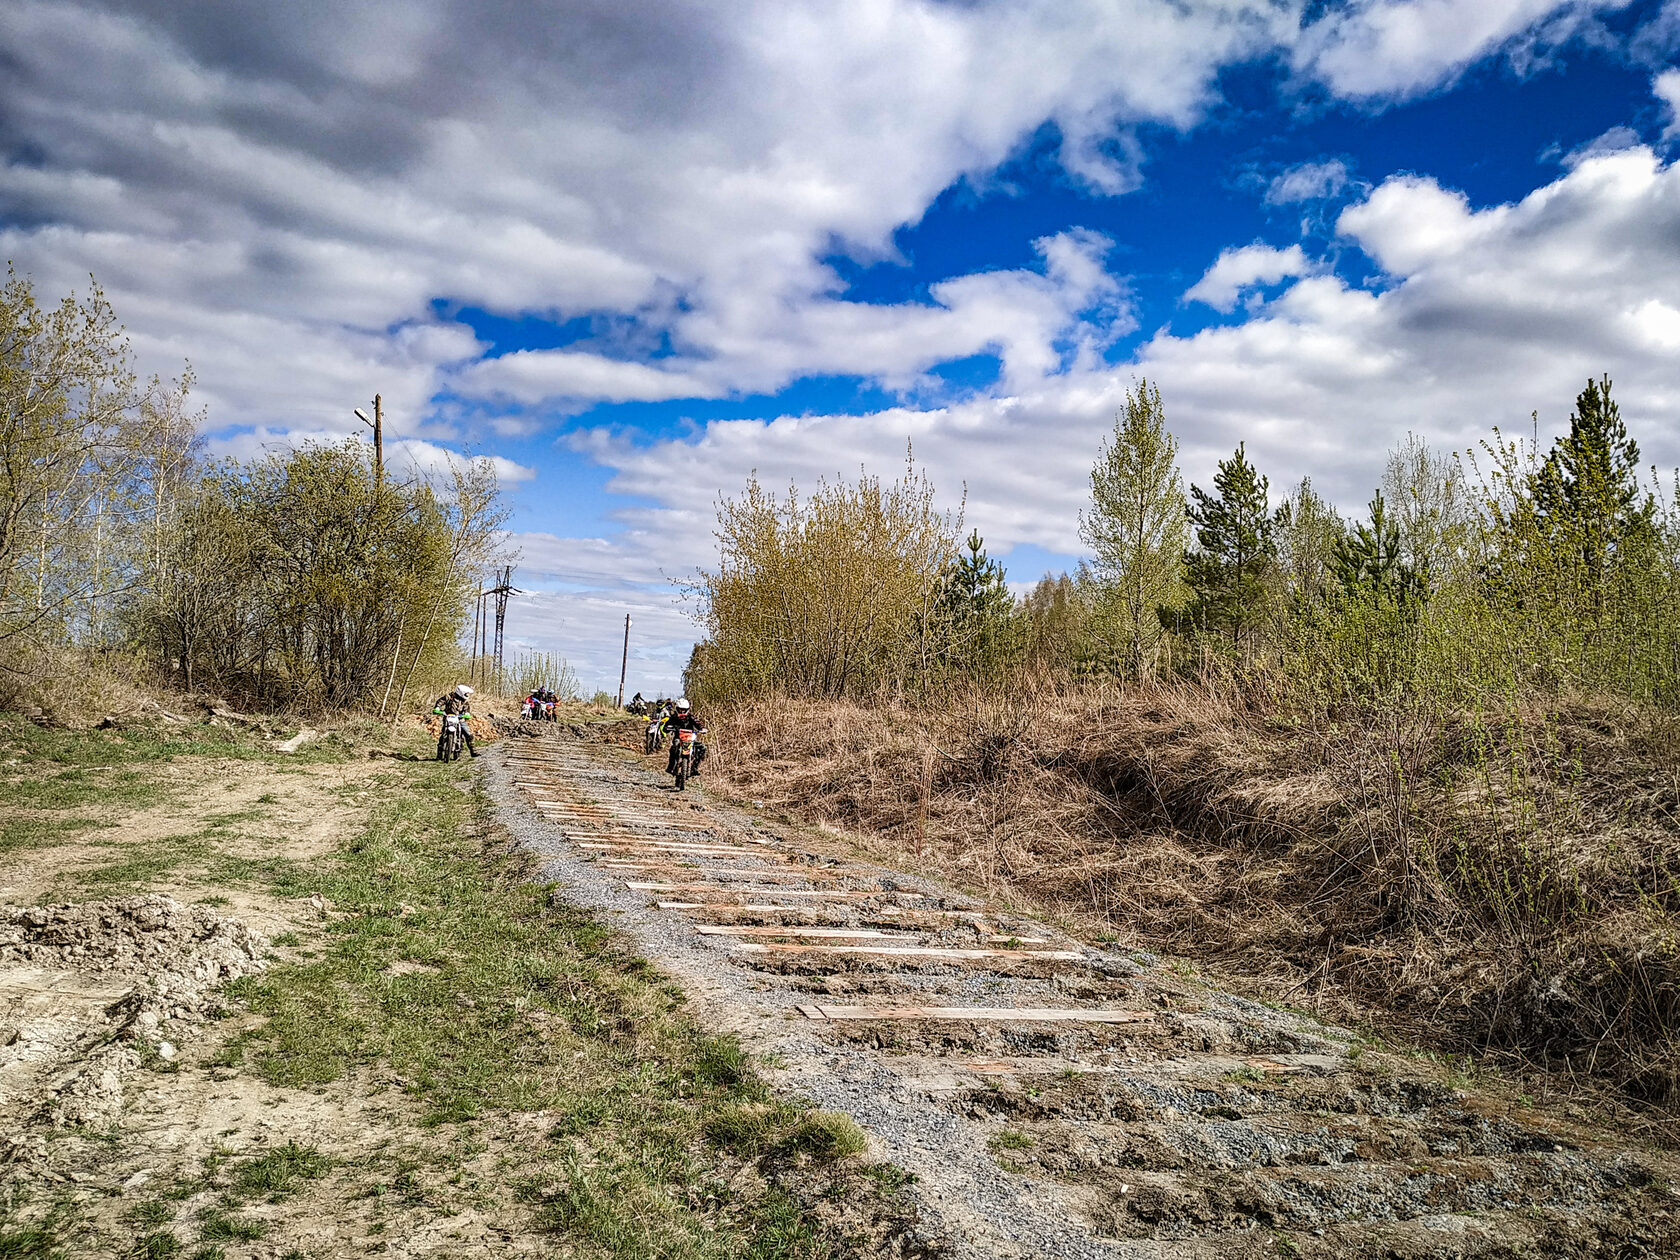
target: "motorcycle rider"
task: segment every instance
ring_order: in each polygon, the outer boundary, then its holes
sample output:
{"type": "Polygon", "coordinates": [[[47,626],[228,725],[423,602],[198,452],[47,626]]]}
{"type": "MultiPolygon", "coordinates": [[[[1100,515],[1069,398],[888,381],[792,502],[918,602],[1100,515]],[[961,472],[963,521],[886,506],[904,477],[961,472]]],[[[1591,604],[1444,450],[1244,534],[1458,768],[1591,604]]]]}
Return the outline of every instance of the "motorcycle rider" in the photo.
{"type": "Polygon", "coordinates": [[[675,702],[673,713],[664,720],[663,728],[671,733],[671,746],[666,773],[675,775],[680,741],[675,732],[686,729],[695,731],[697,736],[693,746],[693,757],[690,770],[691,776],[698,777],[701,765],[706,753],[705,745],[697,738],[707,730],[704,723],[693,713],[687,697],[679,697],[675,702]]]}
{"type": "MultiPolygon", "coordinates": [[[[466,746],[471,756],[476,758],[477,754],[470,725],[469,701],[475,690],[466,684],[458,684],[452,691],[439,698],[435,703],[432,712],[436,715],[458,715],[462,718],[461,727],[466,746]]],[[[445,729],[440,729],[436,760],[445,760],[445,729]]]]}

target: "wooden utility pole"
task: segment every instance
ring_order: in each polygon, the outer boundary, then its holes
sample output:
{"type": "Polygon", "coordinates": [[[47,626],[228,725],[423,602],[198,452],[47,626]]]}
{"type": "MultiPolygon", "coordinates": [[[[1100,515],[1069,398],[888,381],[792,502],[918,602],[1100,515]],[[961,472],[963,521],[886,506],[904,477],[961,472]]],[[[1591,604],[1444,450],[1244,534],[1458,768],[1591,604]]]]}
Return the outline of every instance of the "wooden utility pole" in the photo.
{"type": "Polygon", "coordinates": [[[374,420],[373,429],[375,452],[375,463],[376,489],[382,489],[383,478],[382,431],[382,398],[380,394],[376,394],[373,401],[374,407],[374,420]]]}
{"type": "Polygon", "coordinates": [[[365,424],[369,425],[374,433],[376,492],[382,489],[383,477],[382,432],[382,397],[377,393],[373,400],[374,415],[371,420],[360,408],[354,408],[354,415],[365,424]]]}
{"type": "Polygon", "coordinates": [[[617,707],[623,708],[624,693],[627,671],[628,645],[631,623],[631,616],[627,613],[625,620],[623,657],[621,664],[621,677],[617,700],[617,707]]]}

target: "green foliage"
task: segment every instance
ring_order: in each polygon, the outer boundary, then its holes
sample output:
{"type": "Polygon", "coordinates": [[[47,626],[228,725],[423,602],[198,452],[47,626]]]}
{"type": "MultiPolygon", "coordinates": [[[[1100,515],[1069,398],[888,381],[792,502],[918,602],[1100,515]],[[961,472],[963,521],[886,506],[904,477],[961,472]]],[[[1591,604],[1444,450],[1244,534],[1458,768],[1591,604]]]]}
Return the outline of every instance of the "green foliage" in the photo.
{"type": "Polygon", "coordinates": [[[1149,672],[1162,627],[1156,609],[1181,602],[1185,578],[1185,553],[1188,535],[1184,495],[1176,465],[1177,441],[1165,427],[1161,393],[1146,380],[1128,391],[1126,404],[1090,473],[1091,507],[1080,518],[1080,537],[1095,552],[1091,568],[1103,634],[1129,677],[1140,677],[1149,672]]]}
{"type": "Polygon", "coordinates": [[[204,467],[197,432],[205,417],[188,406],[194,380],[189,366],[176,381],[137,383],[117,318],[98,287],[46,309],[39,304],[30,283],[13,272],[0,292],[0,645],[0,694],[27,690],[63,647],[134,650],[189,691],[203,689],[258,706],[383,706],[391,689],[423,666],[452,658],[475,570],[487,560],[502,519],[493,468],[487,459],[456,464],[441,490],[420,477],[400,482],[376,475],[367,451],[353,442],[311,447],[246,463],[204,467]]]}
{"type": "Polygon", "coordinates": [[[1034,667],[1064,674],[1074,674],[1094,653],[1094,643],[1089,630],[1090,623],[1088,589],[1065,572],[1054,577],[1046,574],[1023,600],[1021,610],[1026,622],[1024,652],[1027,663],[1034,667]]]}
{"type": "Polygon", "coordinates": [[[1228,632],[1233,644],[1241,645],[1252,639],[1270,609],[1269,583],[1277,565],[1276,521],[1269,508],[1269,482],[1247,461],[1244,444],[1239,445],[1231,458],[1217,464],[1214,496],[1193,485],[1189,517],[1195,528],[1196,547],[1185,558],[1193,597],[1191,603],[1167,618],[1173,625],[1214,632],[1228,632]]]}
{"type": "Polygon", "coordinates": [[[1003,567],[988,556],[977,530],[971,532],[963,551],[946,568],[934,615],[936,636],[944,642],[940,657],[946,667],[975,678],[996,678],[1013,666],[1022,648],[1023,620],[1007,587],[1003,567]]]}
{"type": "Polygon", "coordinates": [[[537,652],[526,652],[520,654],[507,669],[503,682],[503,690],[505,694],[521,697],[529,695],[539,687],[546,684],[561,700],[574,701],[581,698],[580,685],[576,672],[565,658],[553,653],[537,652]]]}
{"type": "Polygon", "coordinates": [[[1338,512],[1313,489],[1310,478],[1303,478],[1292,495],[1281,504],[1276,514],[1276,531],[1279,553],[1278,577],[1281,583],[1281,593],[1297,607],[1325,596],[1331,585],[1337,547],[1346,534],[1346,527],[1338,512]]]}
{"type": "Polygon", "coordinates": [[[1426,597],[1426,585],[1414,568],[1403,559],[1398,525],[1387,511],[1381,492],[1370,503],[1370,523],[1357,523],[1353,530],[1335,541],[1332,556],[1332,571],[1342,598],[1411,610],[1426,597]]]}
{"type": "Polygon", "coordinates": [[[856,696],[898,686],[932,672],[939,643],[934,615],[943,576],[954,552],[954,521],[934,509],[932,485],[908,463],[903,478],[889,485],[865,474],[854,484],[822,484],[806,499],[792,486],[784,499],[764,489],[753,476],[741,497],[718,503],[718,567],[700,574],[695,588],[708,634],[703,671],[689,681],[690,691],[709,699],[779,690],[802,696],[856,696]]]}
{"type": "Polygon", "coordinates": [[[354,443],[304,448],[246,465],[232,464],[209,470],[182,500],[164,545],[159,584],[140,615],[141,632],[189,690],[204,686],[268,707],[308,704],[347,706],[376,702],[405,661],[426,651],[450,651],[465,616],[477,563],[485,558],[495,520],[493,475],[486,464],[466,471],[452,500],[440,497],[425,480],[400,483],[376,476],[369,453],[354,443]]]}

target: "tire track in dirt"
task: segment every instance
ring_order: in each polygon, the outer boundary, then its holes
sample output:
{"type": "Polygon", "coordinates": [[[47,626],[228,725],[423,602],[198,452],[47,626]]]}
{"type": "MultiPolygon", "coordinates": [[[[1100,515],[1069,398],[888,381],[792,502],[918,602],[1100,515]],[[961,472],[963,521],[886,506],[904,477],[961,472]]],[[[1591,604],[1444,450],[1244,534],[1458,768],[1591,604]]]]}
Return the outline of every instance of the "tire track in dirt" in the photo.
{"type": "Polygon", "coordinates": [[[675,794],[650,762],[560,733],[502,744],[487,772],[505,823],[538,855],[568,901],[611,912],[647,955],[681,982],[708,1027],[733,1031],[769,1062],[771,1079],[863,1124],[878,1152],[915,1174],[928,1242],[964,1257],[1329,1257],[1659,1256],[1680,1254],[1680,1211],[1674,1158],[1524,1107],[1518,1098],[1455,1088],[1433,1064],[1366,1050],[1347,1032],[1183,980],[1156,958],[1093,948],[1045,924],[868,862],[812,852],[786,830],[699,793],[675,794]]]}

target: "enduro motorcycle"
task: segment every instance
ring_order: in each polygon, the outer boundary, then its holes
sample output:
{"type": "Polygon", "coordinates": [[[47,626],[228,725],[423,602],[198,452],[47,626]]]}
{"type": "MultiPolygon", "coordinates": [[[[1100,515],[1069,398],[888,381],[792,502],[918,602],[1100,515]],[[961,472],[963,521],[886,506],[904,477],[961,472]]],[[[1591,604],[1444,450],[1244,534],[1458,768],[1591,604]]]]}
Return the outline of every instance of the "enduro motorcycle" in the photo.
{"type": "Polygon", "coordinates": [[[465,746],[464,735],[464,716],[457,714],[444,714],[443,719],[443,727],[441,744],[442,758],[448,761],[453,761],[459,758],[465,746]]]}
{"type": "Polygon", "coordinates": [[[650,755],[660,750],[663,744],[663,714],[656,712],[650,715],[646,728],[644,740],[645,752],[650,755]]]}
{"type": "Polygon", "coordinates": [[[676,791],[684,791],[687,780],[692,776],[695,744],[699,733],[691,729],[680,729],[675,732],[677,740],[675,778],[676,791]]]}
{"type": "Polygon", "coordinates": [[[541,720],[552,722],[557,721],[555,701],[550,700],[541,702],[541,720]]]}

